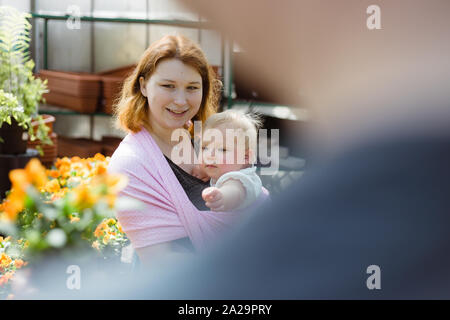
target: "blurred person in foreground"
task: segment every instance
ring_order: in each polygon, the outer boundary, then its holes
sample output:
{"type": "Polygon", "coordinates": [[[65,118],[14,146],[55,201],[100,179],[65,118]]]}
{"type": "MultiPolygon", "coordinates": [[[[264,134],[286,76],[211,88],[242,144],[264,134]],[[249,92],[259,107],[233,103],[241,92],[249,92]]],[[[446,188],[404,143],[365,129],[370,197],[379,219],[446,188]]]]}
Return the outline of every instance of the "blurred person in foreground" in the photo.
{"type": "MultiPolygon", "coordinates": [[[[445,0],[402,0],[392,1],[374,0],[318,1],[314,0],[270,1],[251,0],[237,1],[185,0],[186,4],[214,22],[242,47],[249,57],[246,70],[241,71],[254,81],[260,80],[275,99],[280,98],[310,109],[315,124],[309,133],[310,145],[314,147],[311,167],[290,190],[263,208],[229,239],[196,261],[147,279],[143,276],[136,282],[102,297],[150,299],[379,299],[450,298],[450,195],[450,81],[449,2],[445,0]],[[381,29],[370,30],[367,26],[367,8],[376,3],[381,10],[381,29]]],[[[98,297],[101,291],[92,291],[92,296],[98,297]]]]}
{"type": "Polygon", "coordinates": [[[447,0],[369,1],[360,0],[330,1],[226,1],[186,0],[187,4],[213,21],[243,48],[249,57],[247,70],[242,71],[252,80],[260,78],[274,98],[288,98],[298,105],[311,108],[315,125],[310,133],[310,143],[315,149],[313,161],[309,171],[285,194],[263,209],[218,250],[178,272],[170,273],[133,291],[124,293],[123,297],[183,299],[372,299],[450,298],[450,232],[450,63],[449,20],[450,4],[447,0]],[[369,30],[367,8],[376,3],[381,10],[381,29],[369,30]]]}

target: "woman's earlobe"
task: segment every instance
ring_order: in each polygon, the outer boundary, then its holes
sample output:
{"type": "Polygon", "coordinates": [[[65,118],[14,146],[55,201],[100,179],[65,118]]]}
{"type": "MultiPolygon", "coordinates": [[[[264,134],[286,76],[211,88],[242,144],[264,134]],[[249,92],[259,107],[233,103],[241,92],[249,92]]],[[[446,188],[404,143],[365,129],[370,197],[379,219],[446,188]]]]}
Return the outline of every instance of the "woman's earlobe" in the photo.
{"type": "Polygon", "coordinates": [[[141,77],[143,76],[139,77],[139,82],[140,90],[143,96],[146,97],[147,97],[145,85],[145,81],[143,77],[141,77]]]}

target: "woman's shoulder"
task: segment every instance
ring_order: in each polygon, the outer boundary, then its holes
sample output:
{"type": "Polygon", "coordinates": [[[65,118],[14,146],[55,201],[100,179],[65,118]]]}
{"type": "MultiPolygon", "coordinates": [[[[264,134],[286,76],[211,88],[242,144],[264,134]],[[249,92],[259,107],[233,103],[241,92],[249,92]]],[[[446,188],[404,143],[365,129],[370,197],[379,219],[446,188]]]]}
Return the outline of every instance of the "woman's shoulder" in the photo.
{"type": "Polygon", "coordinates": [[[114,152],[110,159],[108,167],[108,171],[115,172],[119,172],[123,171],[127,169],[134,169],[152,161],[152,157],[148,154],[151,151],[147,150],[150,148],[145,148],[139,140],[136,134],[129,133],[122,141],[114,152]]]}

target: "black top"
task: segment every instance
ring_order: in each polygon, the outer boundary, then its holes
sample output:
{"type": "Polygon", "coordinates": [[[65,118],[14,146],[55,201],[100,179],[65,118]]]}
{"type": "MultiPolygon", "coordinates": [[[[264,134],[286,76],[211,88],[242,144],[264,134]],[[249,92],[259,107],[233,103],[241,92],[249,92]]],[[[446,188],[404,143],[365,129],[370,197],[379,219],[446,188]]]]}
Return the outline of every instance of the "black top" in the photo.
{"type": "Polygon", "coordinates": [[[206,188],[210,186],[210,182],[205,182],[189,174],[165,156],[170,166],[178,180],[181,185],[186,193],[189,199],[198,210],[204,211],[208,211],[209,209],[205,204],[205,202],[202,197],[202,191],[206,188]]]}
{"type": "MultiPolygon", "coordinates": [[[[210,186],[209,182],[205,182],[191,175],[186,172],[167,157],[165,156],[170,166],[179,182],[183,188],[189,199],[194,205],[198,210],[207,211],[209,210],[201,196],[203,189],[210,186]]],[[[181,250],[182,251],[188,250],[189,251],[194,252],[195,250],[191,241],[189,237],[185,237],[172,241],[173,249],[177,251],[181,250]]]]}

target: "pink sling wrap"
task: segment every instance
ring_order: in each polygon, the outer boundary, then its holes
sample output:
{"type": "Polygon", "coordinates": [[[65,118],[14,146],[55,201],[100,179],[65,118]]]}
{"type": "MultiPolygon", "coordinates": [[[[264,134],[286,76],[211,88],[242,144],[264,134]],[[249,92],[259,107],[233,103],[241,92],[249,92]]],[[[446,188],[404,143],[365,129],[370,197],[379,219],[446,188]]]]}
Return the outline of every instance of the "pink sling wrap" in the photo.
{"type": "Polygon", "coordinates": [[[181,238],[189,237],[197,250],[208,246],[225,231],[237,223],[243,215],[263,203],[268,197],[268,191],[264,188],[259,199],[249,208],[243,210],[228,212],[200,211],[192,203],[185,192],[158,146],[147,130],[143,129],[136,133],[130,133],[123,140],[112,156],[108,168],[108,172],[125,174],[128,178],[128,185],[119,193],[139,200],[145,204],[145,210],[122,210],[117,213],[117,217],[134,248],[140,248],[181,238]]]}

